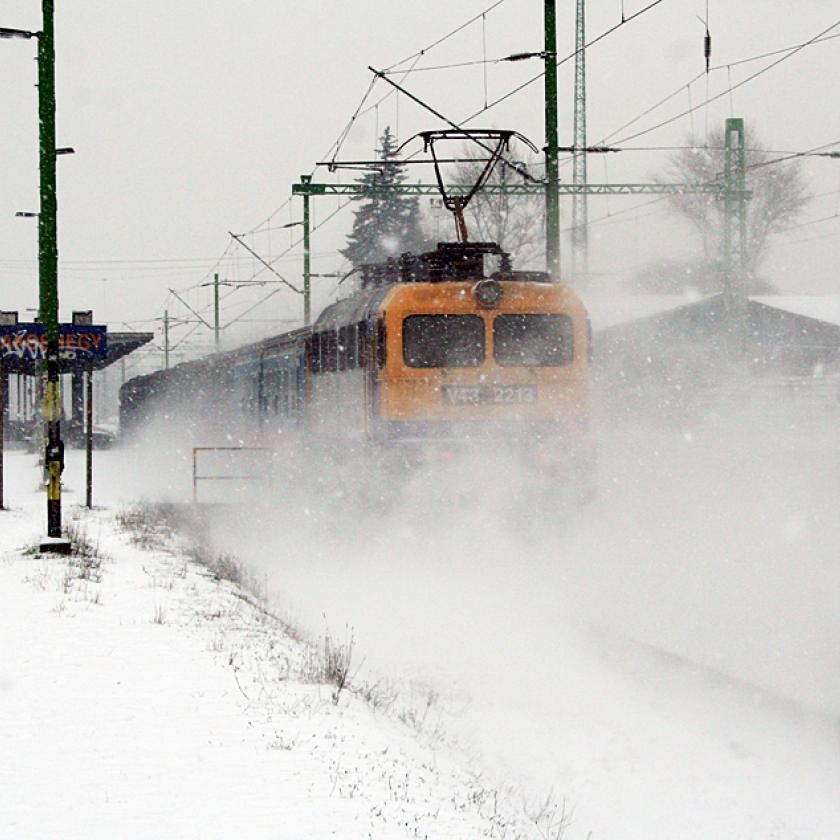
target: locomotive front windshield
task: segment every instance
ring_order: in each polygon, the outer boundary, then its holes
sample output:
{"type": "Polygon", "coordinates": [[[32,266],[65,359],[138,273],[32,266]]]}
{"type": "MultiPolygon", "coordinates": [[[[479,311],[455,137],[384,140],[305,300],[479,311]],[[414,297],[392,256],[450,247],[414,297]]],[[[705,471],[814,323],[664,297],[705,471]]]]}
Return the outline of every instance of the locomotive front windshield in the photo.
{"type": "Polygon", "coordinates": [[[483,317],[476,315],[459,315],[438,314],[434,315],[412,315],[403,320],[403,355],[406,365],[415,368],[460,368],[479,367],[485,359],[485,330],[483,317]]]}
{"type": "Polygon", "coordinates": [[[573,360],[574,350],[573,323],[569,316],[562,314],[499,314],[493,320],[494,356],[497,364],[504,367],[549,367],[567,365],[573,360]]]}

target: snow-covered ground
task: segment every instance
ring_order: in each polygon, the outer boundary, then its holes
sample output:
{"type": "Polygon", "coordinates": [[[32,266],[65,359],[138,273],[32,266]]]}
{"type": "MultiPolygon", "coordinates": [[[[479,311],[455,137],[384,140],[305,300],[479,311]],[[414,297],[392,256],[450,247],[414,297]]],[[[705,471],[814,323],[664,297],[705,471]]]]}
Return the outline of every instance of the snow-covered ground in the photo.
{"type": "MultiPolygon", "coordinates": [[[[502,804],[498,791],[485,788],[463,757],[426,729],[422,706],[403,709],[402,716],[379,710],[346,689],[333,703],[334,687],[300,679],[314,668],[311,650],[285,635],[282,626],[231,584],[220,581],[181,553],[135,545],[116,523],[114,506],[88,512],[76,506],[82,462],[71,452],[66,518],[100,550],[101,562],[38,556],[31,549],[43,533],[44,495],[33,491],[38,477],[33,456],[7,452],[6,475],[10,511],[1,513],[0,599],[0,837],[12,839],[173,838],[365,838],[527,836],[538,827],[514,804],[502,804]]],[[[99,470],[117,478],[118,453],[102,453],[99,470]]]]}
{"type": "Polygon", "coordinates": [[[575,815],[566,838],[682,838],[832,838],[840,821],[840,617],[839,516],[840,476],[839,405],[818,381],[812,393],[737,381],[696,403],[670,392],[623,417],[619,398],[595,422],[600,449],[600,496],[584,510],[563,513],[543,504],[523,505],[517,465],[495,451],[383,485],[383,503],[365,494],[366,480],[331,499],[342,480],[315,468],[323,496],[299,499],[281,481],[269,506],[254,505],[246,533],[221,514],[212,538],[265,575],[276,599],[315,627],[324,611],[336,625],[351,624],[369,663],[418,673],[458,687],[445,706],[449,727],[474,749],[494,776],[513,782],[534,797],[551,789],[575,815]]]}
{"type": "MultiPolygon", "coordinates": [[[[683,415],[658,406],[655,425],[639,417],[601,425],[601,497],[586,509],[557,517],[512,506],[513,471],[494,484],[475,462],[449,467],[466,473],[481,498],[440,499],[441,476],[414,476],[402,493],[389,486],[381,511],[364,513],[376,499],[336,497],[330,481],[316,483],[314,496],[276,481],[268,504],[215,511],[206,537],[217,549],[234,552],[264,588],[268,606],[316,637],[326,618],[337,638],[356,637],[355,693],[345,689],[334,706],[331,686],[301,682],[309,654],[256,605],[179,553],[136,546],[115,524],[115,514],[139,498],[190,499],[189,448],[99,453],[96,501],[104,507],[89,515],[73,506],[79,493],[67,495],[67,507],[105,554],[99,583],[67,573],[67,561],[39,559],[19,551],[39,536],[45,502],[31,487],[37,477],[31,457],[12,452],[6,493],[14,510],[2,514],[0,748],[7,757],[0,779],[0,837],[520,837],[607,840],[833,840],[840,825],[840,566],[838,410],[787,396],[783,403],[683,415]],[[359,696],[376,684],[379,709],[359,696]]],[[[68,484],[81,492],[79,460],[68,465],[68,484]]]]}

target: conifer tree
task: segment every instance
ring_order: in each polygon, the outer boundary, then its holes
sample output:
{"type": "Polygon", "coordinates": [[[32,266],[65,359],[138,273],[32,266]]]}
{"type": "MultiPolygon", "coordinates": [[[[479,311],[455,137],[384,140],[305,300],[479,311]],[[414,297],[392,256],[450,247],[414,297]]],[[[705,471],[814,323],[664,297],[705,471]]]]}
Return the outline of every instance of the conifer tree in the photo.
{"type": "MultiPolygon", "coordinates": [[[[421,213],[417,196],[368,194],[353,198],[361,204],[355,211],[353,228],[347,239],[347,246],[340,253],[355,266],[382,261],[408,251],[416,253],[426,249],[429,243],[421,225],[421,213]]],[[[406,181],[405,164],[390,164],[379,170],[366,172],[357,182],[368,187],[399,185],[406,181]]],[[[377,157],[384,162],[397,160],[397,138],[390,132],[390,127],[386,127],[381,137],[377,157]]]]}

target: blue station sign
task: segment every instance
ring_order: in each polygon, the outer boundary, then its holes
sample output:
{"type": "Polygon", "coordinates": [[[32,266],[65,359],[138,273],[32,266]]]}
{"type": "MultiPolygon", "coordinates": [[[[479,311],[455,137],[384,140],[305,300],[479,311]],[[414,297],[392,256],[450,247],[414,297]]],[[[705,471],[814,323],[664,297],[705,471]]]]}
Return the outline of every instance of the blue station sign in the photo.
{"type": "MultiPolygon", "coordinates": [[[[20,323],[12,325],[0,325],[0,360],[16,367],[46,359],[47,343],[47,331],[45,325],[36,323],[20,323]]],[[[104,361],[107,357],[107,328],[103,325],[82,325],[60,324],[59,355],[62,362],[104,361]]]]}

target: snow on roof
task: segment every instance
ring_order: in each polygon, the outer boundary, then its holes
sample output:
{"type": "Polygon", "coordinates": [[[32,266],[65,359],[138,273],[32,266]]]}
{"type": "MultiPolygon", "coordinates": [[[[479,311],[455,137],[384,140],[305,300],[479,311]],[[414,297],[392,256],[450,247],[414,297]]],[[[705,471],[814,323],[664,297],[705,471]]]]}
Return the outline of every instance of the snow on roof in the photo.
{"type": "Polygon", "coordinates": [[[830,323],[840,325],[840,295],[769,295],[751,297],[755,302],[804,316],[821,320],[830,323]]]}
{"type": "Polygon", "coordinates": [[[665,312],[702,299],[697,295],[604,295],[583,293],[581,296],[588,312],[593,330],[597,332],[612,326],[665,312]]]}
{"type": "MultiPolygon", "coordinates": [[[[593,330],[597,332],[612,326],[659,314],[702,299],[702,297],[695,294],[671,295],[604,295],[583,293],[581,296],[588,311],[593,330]]],[[[773,295],[751,296],[750,300],[778,309],[830,323],[840,325],[840,294],[834,295],[773,295]]]]}

